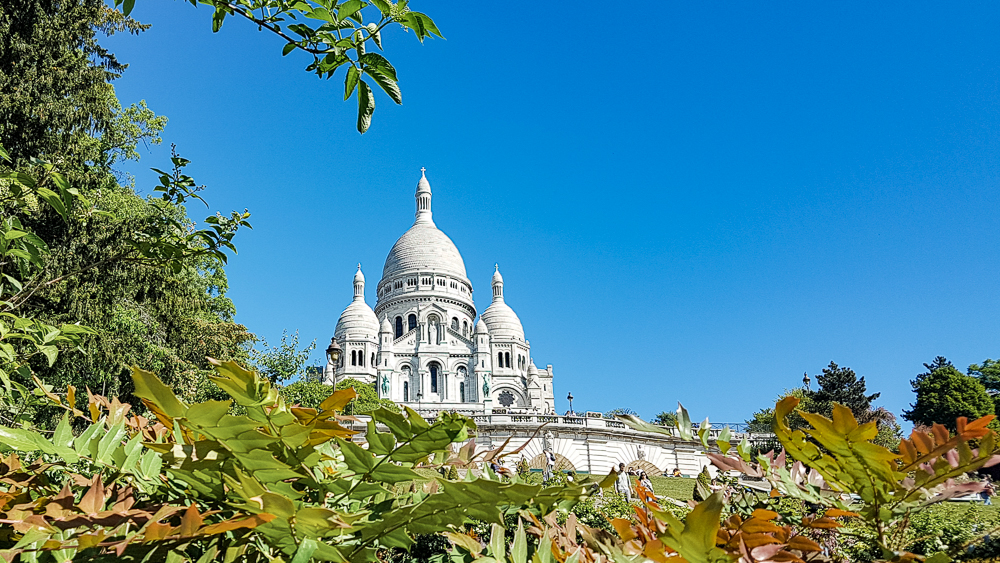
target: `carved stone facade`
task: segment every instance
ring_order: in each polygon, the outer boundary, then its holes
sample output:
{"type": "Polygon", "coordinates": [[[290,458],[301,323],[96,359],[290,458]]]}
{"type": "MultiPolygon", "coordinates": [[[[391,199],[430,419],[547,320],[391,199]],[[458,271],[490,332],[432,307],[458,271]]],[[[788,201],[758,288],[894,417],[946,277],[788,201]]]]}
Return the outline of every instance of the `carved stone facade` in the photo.
{"type": "Polygon", "coordinates": [[[492,281],[492,302],[478,318],[473,293],[460,252],[448,236],[438,229],[432,218],[430,185],[423,173],[416,190],[416,217],[413,225],[396,242],[388,254],[377,289],[377,301],[374,310],[364,301],[365,279],[359,266],[354,278],[354,300],[344,311],[337,324],[334,337],[343,350],[341,366],[327,368],[327,381],[349,377],[376,384],[380,396],[428,413],[444,409],[473,414],[491,412],[495,409],[537,414],[554,414],[553,366],[538,370],[533,362],[530,347],[519,318],[505,301],[503,279],[497,266],[492,281]]]}

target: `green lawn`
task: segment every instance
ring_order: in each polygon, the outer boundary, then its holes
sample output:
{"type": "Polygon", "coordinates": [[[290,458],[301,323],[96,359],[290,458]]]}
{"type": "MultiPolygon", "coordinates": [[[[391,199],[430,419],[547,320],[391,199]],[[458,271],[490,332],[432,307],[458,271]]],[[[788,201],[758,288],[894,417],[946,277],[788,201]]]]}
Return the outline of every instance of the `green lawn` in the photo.
{"type": "Polygon", "coordinates": [[[695,479],[680,477],[650,476],[654,492],[658,496],[666,496],[679,501],[686,501],[692,499],[695,479]]]}

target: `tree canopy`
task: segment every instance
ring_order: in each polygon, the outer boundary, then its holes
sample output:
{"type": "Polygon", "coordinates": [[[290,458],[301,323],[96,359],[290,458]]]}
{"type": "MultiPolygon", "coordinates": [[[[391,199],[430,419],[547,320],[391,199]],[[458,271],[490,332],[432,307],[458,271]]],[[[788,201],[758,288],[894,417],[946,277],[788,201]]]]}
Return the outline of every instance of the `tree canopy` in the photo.
{"type": "Polygon", "coordinates": [[[956,429],[956,420],[959,416],[974,419],[987,415],[994,414],[994,405],[984,386],[977,378],[962,373],[944,358],[939,356],[931,364],[924,364],[927,371],[917,375],[910,383],[917,397],[910,410],[903,412],[903,418],[919,425],[929,426],[935,423],[942,424],[952,430],[956,429]]]}
{"type": "Polygon", "coordinates": [[[838,366],[833,360],[816,378],[818,389],[814,391],[806,391],[812,405],[807,410],[830,417],[835,403],[843,405],[850,409],[856,418],[864,420],[872,409],[872,402],[879,397],[881,393],[867,394],[864,376],[859,378],[851,368],[838,366]]]}

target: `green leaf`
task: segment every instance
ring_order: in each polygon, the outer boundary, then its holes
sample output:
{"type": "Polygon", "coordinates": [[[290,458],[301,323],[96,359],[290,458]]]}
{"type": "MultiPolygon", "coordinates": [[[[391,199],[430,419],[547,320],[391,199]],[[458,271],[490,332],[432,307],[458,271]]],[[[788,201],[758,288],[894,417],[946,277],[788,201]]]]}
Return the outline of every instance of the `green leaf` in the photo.
{"type": "Polygon", "coordinates": [[[678,402],[677,417],[677,427],[681,438],[685,440],[692,440],[693,436],[691,422],[687,410],[678,402]]]}
{"type": "MultiPolygon", "coordinates": [[[[1,158],[6,161],[11,161],[10,155],[9,154],[4,148],[1,144],[0,147],[0,158],[1,158]]],[[[382,0],[378,0],[379,2],[384,3],[384,1],[382,0]]]]}
{"type": "Polygon", "coordinates": [[[338,443],[344,456],[344,460],[350,470],[358,474],[364,474],[372,470],[375,465],[375,461],[371,453],[362,448],[356,443],[337,438],[338,443]]]}
{"type": "Polygon", "coordinates": [[[365,4],[360,0],[349,0],[339,5],[337,9],[337,16],[339,20],[343,20],[353,15],[363,8],[365,4]]]}
{"type": "Polygon", "coordinates": [[[375,102],[369,85],[363,80],[359,80],[358,101],[358,113],[357,128],[360,134],[364,134],[370,126],[372,117],[375,107],[375,102]]]}
{"type": "Polygon", "coordinates": [[[123,9],[123,13],[125,16],[129,16],[134,7],[135,0],[124,0],[123,5],[122,3],[123,9]]]}
{"type": "Polygon", "coordinates": [[[282,56],[285,56],[291,52],[295,49],[297,45],[294,43],[288,43],[283,47],[282,52],[282,56]]]}
{"type": "Polygon", "coordinates": [[[401,93],[398,84],[387,76],[376,69],[369,67],[365,67],[364,72],[371,77],[394,102],[398,104],[402,104],[401,93]]]}
{"type": "Polygon", "coordinates": [[[227,13],[226,9],[224,8],[224,4],[221,3],[216,5],[216,9],[212,17],[212,28],[213,32],[218,32],[221,28],[224,20],[227,13]]]}
{"type": "Polygon", "coordinates": [[[525,532],[523,526],[523,522],[519,517],[518,522],[518,527],[516,531],[510,554],[512,563],[527,563],[527,542],[525,532]]]}
{"type": "Polygon", "coordinates": [[[170,418],[184,417],[188,408],[177,399],[173,392],[154,374],[133,366],[131,371],[135,386],[134,395],[155,406],[170,418]]]}
{"type": "Polygon", "coordinates": [[[345,90],[344,99],[345,101],[350,98],[357,86],[360,74],[356,66],[352,65],[348,69],[345,81],[345,90]]]}
{"type": "Polygon", "coordinates": [[[409,481],[424,479],[424,477],[408,468],[389,463],[383,462],[374,469],[371,473],[371,478],[380,482],[392,484],[409,481]]]}
{"type": "Polygon", "coordinates": [[[505,555],[506,551],[505,544],[505,530],[501,525],[494,523],[491,529],[490,545],[491,555],[500,563],[505,563],[506,560],[505,555]]]}
{"type": "Polygon", "coordinates": [[[43,187],[38,187],[36,190],[37,195],[47,203],[62,217],[64,221],[68,222],[67,210],[61,197],[53,191],[43,187]]]}

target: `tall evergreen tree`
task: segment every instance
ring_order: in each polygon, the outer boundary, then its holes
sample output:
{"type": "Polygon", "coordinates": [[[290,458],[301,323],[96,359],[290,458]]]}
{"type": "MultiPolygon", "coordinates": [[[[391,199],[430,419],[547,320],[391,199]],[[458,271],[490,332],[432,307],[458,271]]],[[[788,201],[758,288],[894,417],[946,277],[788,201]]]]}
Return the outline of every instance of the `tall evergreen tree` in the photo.
{"type": "Polygon", "coordinates": [[[818,389],[807,393],[812,402],[811,411],[830,417],[832,413],[834,403],[838,403],[849,408],[858,420],[866,421],[872,409],[872,402],[879,397],[881,393],[867,394],[866,385],[864,376],[859,378],[851,368],[838,366],[835,362],[831,361],[828,367],[823,369],[821,374],[816,376],[818,389]]]}
{"type": "Polygon", "coordinates": [[[31,366],[44,381],[62,387],[69,384],[128,399],[131,391],[127,368],[133,364],[155,371],[182,396],[190,400],[217,392],[205,376],[209,367],[205,358],[245,359],[254,335],[232,320],[236,310],[226,295],[228,284],[218,257],[193,257],[169,269],[160,262],[140,259],[131,243],[146,235],[150,241],[170,234],[160,229],[165,217],[192,226],[184,207],[136,194],[131,179],[115,168],[122,160],[137,159],[141,143],[158,143],[166,119],[151,112],[143,102],[123,108],[111,83],[127,68],[97,41],[100,36],[121,32],[138,33],[146,27],[110,8],[102,0],[12,0],[0,3],[0,144],[10,153],[12,169],[37,175],[39,168],[33,158],[52,162],[89,205],[75,207],[65,220],[46,207],[30,213],[10,204],[0,208],[2,218],[15,217],[49,245],[43,269],[31,291],[18,296],[17,314],[55,324],[76,322],[96,329],[97,335],[84,339],[85,354],[62,354],[51,367],[40,357],[31,366]]]}

